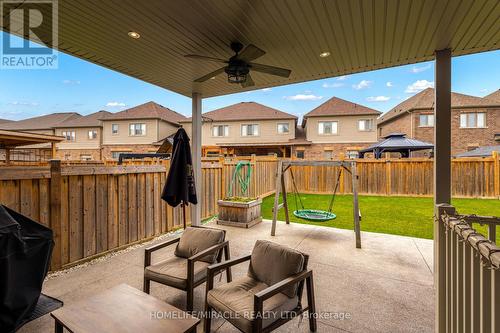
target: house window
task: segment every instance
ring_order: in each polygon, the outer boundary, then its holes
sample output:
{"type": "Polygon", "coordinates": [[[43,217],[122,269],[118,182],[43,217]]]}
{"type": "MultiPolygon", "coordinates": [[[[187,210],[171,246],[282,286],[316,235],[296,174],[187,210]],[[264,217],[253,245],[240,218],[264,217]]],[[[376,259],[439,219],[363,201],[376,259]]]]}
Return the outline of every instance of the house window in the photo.
{"type": "Polygon", "coordinates": [[[212,127],[212,136],[217,137],[225,137],[229,136],[229,126],[227,125],[216,125],[212,127]]]}
{"type": "Polygon", "coordinates": [[[97,130],[89,130],[88,132],[88,136],[89,140],[92,140],[97,138],[97,130]]]}
{"type": "Polygon", "coordinates": [[[460,115],[460,128],[482,128],[486,127],[485,118],[485,113],[463,113],[461,114],[460,115]]]}
{"type": "Polygon", "coordinates": [[[289,133],[289,123],[278,123],[277,125],[277,129],[278,133],[283,134],[289,133]]]}
{"type": "Polygon", "coordinates": [[[258,136],[259,134],[259,125],[257,124],[248,124],[244,125],[241,125],[241,135],[244,136],[258,136]]]}
{"type": "Polygon", "coordinates": [[[349,159],[355,159],[359,157],[359,152],[355,150],[348,150],[346,153],[346,157],[349,159]]]}
{"type": "Polygon", "coordinates": [[[318,133],[321,135],[328,135],[337,134],[338,132],[338,122],[336,121],[332,121],[328,122],[319,122],[318,125],[318,133]]]}
{"type": "Polygon", "coordinates": [[[363,119],[358,121],[358,130],[361,131],[372,131],[373,129],[373,120],[371,119],[363,119]]]}
{"type": "Polygon", "coordinates": [[[333,158],[333,151],[331,150],[325,150],[323,153],[324,158],[330,160],[333,158]]]}
{"type": "Polygon", "coordinates": [[[92,156],[87,154],[81,154],[80,157],[81,160],[84,161],[90,161],[92,160],[92,156]]]}
{"type": "Polygon", "coordinates": [[[76,138],[75,131],[63,131],[62,134],[66,141],[75,141],[76,138]]]}
{"type": "Polygon", "coordinates": [[[296,158],[300,159],[304,159],[304,152],[303,150],[299,150],[297,151],[296,152],[296,158]]]}
{"type": "Polygon", "coordinates": [[[433,127],[434,125],[434,115],[432,114],[421,114],[419,117],[419,126],[422,127],[433,127]]]}
{"type": "Polygon", "coordinates": [[[132,136],[142,136],[146,135],[146,124],[142,123],[133,123],[129,125],[129,135],[132,136]]]}
{"type": "Polygon", "coordinates": [[[114,135],[118,134],[119,129],[119,125],[117,124],[112,124],[112,134],[114,135]]]}

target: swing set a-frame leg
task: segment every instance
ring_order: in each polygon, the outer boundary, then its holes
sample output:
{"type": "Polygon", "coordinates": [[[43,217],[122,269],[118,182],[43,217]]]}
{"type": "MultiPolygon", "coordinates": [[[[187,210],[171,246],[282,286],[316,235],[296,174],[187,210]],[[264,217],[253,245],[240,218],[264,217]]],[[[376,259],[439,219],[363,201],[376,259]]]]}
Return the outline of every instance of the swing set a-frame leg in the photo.
{"type": "Polygon", "coordinates": [[[274,204],[273,215],[272,227],[271,232],[271,236],[275,236],[277,220],[278,212],[279,198],[281,187],[281,182],[283,171],[283,165],[281,160],[279,160],[278,163],[276,179],[276,188],[274,204]]]}
{"type": "Polygon", "coordinates": [[[283,171],[281,174],[281,187],[283,202],[283,207],[285,212],[285,216],[286,224],[290,224],[289,213],[288,209],[287,196],[285,178],[285,174],[283,171]]]}

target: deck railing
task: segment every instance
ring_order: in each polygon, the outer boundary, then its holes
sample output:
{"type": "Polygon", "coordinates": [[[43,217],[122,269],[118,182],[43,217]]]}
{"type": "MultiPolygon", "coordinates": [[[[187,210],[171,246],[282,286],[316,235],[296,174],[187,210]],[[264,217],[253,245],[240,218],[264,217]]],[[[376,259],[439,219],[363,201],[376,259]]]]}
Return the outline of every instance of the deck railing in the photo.
{"type": "Polygon", "coordinates": [[[500,332],[500,249],[495,242],[496,236],[496,229],[500,224],[500,218],[471,215],[459,215],[453,207],[441,205],[437,210],[439,226],[444,233],[444,238],[437,242],[436,262],[437,310],[437,332],[500,332]],[[474,225],[488,225],[488,235],[484,236],[476,231],[474,225]]]}

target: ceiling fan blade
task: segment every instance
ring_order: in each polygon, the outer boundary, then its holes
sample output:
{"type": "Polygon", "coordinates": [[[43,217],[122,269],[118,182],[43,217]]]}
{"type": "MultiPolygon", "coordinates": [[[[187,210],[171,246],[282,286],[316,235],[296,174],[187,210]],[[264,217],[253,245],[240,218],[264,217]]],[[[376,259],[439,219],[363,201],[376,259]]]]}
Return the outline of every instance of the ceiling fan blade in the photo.
{"type": "Polygon", "coordinates": [[[246,79],[247,80],[240,85],[244,88],[250,87],[255,85],[255,84],[250,74],[247,74],[246,79]]]}
{"type": "Polygon", "coordinates": [[[184,55],[184,57],[188,58],[204,60],[210,61],[214,61],[223,63],[227,63],[227,61],[223,59],[212,57],[199,55],[191,54],[187,54],[189,55],[184,55]]]}
{"type": "Polygon", "coordinates": [[[238,59],[248,62],[256,59],[266,54],[266,52],[252,44],[250,44],[238,54],[238,59]]]}
{"type": "Polygon", "coordinates": [[[224,72],[225,67],[222,67],[206,75],[195,80],[193,81],[199,83],[204,82],[221,73],[224,72]]]}
{"type": "Polygon", "coordinates": [[[249,66],[250,64],[251,69],[260,72],[268,74],[273,75],[279,76],[287,78],[291,75],[291,70],[277,67],[273,66],[266,65],[254,63],[250,63],[249,66]]]}

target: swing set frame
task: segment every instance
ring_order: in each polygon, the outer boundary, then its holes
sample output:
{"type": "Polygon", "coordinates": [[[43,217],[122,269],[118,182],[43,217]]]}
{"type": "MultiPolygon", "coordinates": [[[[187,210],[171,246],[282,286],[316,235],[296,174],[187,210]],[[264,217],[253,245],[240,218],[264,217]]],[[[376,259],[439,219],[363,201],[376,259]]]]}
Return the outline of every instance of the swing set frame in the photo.
{"type": "Polygon", "coordinates": [[[351,175],[352,179],[353,205],[353,217],[355,237],[356,248],[361,248],[360,216],[358,196],[358,183],[357,166],[355,161],[349,161],[309,160],[279,160],[278,163],[276,178],[276,188],[273,213],[273,219],[272,223],[271,236],[275,236],[277,222],[278,212],[281,208],[285,210],[285,218],[286,224],[290,224],[286,187],[285,178],[285,173],[293,166],[323,166],[340,167],[348,170],[351,175]],[[279,200],[281,191],[283,194],[283,201],[280,205],[279,200]]]}

